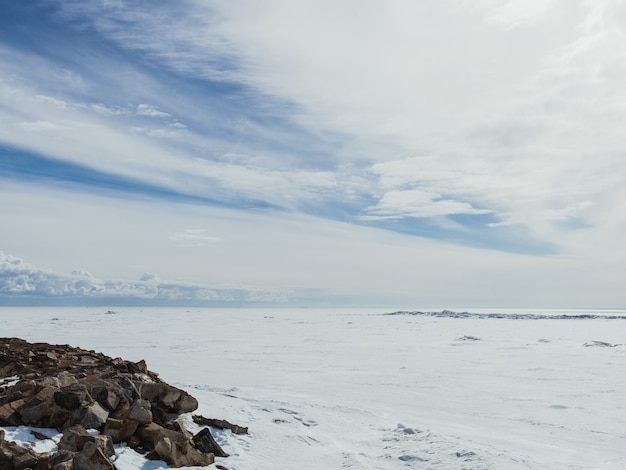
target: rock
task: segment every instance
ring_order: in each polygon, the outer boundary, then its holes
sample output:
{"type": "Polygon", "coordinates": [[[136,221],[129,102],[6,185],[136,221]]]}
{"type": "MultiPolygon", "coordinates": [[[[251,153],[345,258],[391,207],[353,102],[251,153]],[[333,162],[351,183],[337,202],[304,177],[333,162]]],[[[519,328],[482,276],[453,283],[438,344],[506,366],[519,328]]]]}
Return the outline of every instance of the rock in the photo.
{"type": "Polygon", "coordinates": [[[195,448],[205,453],[211,453],[218,457],[228,457],[228,454],[225,452],[223,450],[215,440],[211,434],[209,428],[204,428],[195,435],[192,440],[194,444],[195,448]]]}
{"type": "Polygon", "coordinates": [[[147,442],[154,446],[158,439],[161,432],[164,428],[156,423],[149,423],[149,424],[142,426],[137,430],[137,434],[141,441],[147,442]]]}
{"type": "Polygon", "coordinates": [[[114,455],[113,441],[111,437],[107,435],[93,435],[86,431],[84,427],[80,425],[75,425],[65,430],[61,439],[58,444],[58,449],[73,452],[80,452],[88,443],[92,443],[101,450],[105,455],[110,456],[114,455]]]}
{"type": "Polygon", "coordinates": [[[112,389],[103,387],[99,389],[95,390],[95,399],[104,407],[110,411],[114,411],[120,403],[121,399],[112,389]]]}
{"type": "Polygon", "coordinates": [[[38,459],[33,455],[28,453],[24,453],[24,454],[14,457],[12,461],[13,467],[14,465],[15,470],[31,469],[37,465],[38,459]]]}
{"type": "Polygon", "coordinates": [[[88,429],[93,429],[102,430],[105,424],[109,414],[110,413],[97,402],[95,402],[90,405],[84,409],[84,413],[83,417],[81,421],[82,426],[88,429]]]}
{"type": "Polygon", "coordinates": [[[149,401],[140,399],[135,401],[130,407],[127,418],[136,421],[139,425],[144,425],[152,422],[152,418],[151,405],[149,401]]]}
{"type": "Polygon", "coordinates": [[[64,450],[76,452],[80,450],[78,443],[78,436],[84,435],[88,434],[85,428],[81,425],[75,425],[68,428],[63,431],[63,435],[58,444],[59,450],[64,450]]]}
{"type": "Polygon", "coordinates": [[[177,468],[189,466],[207,466],[214,463],[214,454],[203,454],[198,452],[191,444],[191,440],[174,440],[169,437],[164,436],[155,444],[155,451],[162,459],[173,467],[177,468]]]}
{"type": "Polygon", "coordinates": [[[26,403],[24,399],[19,399],[0,406],[0,426],[16,426],[22,423],[21,416],[17,413],[17,409],[24,405],[26,403]]]}
{"type": "MultiPolygon", "coordinates": [[[[148,456],[164,460],[172,466],[206,466],[213,463],[215,454],[227,456],[206,429],[194,437],[176,421],[179,414],[196,410],[198,406],[197,400],[186,392],[161,381],[157,374],[149,370],[145,361],[131,362],[118,358],[113,359],[102,354],[66,345],[32,344],[18,338],[0,338],[0,377],[11,377],[0,383],[0,426],[29,425],[35,427],[52,427],[64,432],[55,453],[39,453],[4,440],[4,433],[0,431],[0,469],[65,470],[95,470],[115,468],[110,458],[114,453],[113,443],[127,442],[130,447],[139,451],[150,452],[148,456]],[[85,429],[94,429],[104,434],[92,434],[85,429]]],[[[226,422],[235,433],[239,427],[226,422]]]]}
{"type": "Polygon", "coordinates": [[[183,391],[180,397],[176,402],[174,406],[174,410],[179,414],[184,413],[195,411],[198,407],[198,401],[194,397],[183,391]]]}
{"type": "Polygon", "coordinates": [[[70,461],[66,461],[60,462],[51,467],[51,470],[74,470],[74,467],[73,460],[68,460],[70,461]]]}
{"type": "Polygon", "coordinates": [[[55,428],[62,427],[69,418],[71,413],[57,405],[54,400],[54,393],[58,390],[53,387],[46,387],[29,399],[21,406],[17,410],[23,424],[36,427],[48,427],[55,428]]]}
{"type": "Polygon", "coordinates": [[[21,470],[29,468],[36,470],[44,470],[48,468],[48,460],[49,455],[45,454],[38,454],[30,449],[24,448],[14,443],[5,440],[5,434],[4,430],[0,430],[0,469],[10,469],[21,470]]]}
{"type": "Polygon", "coordinates": [[[118,419],[108,418],[104,428],[104,434],[111,436],[114,443],[127,442],[135,433],[139,423],[136,421],[129,419],[118,419]]]}
{"type": "Polygon", "coordinates": [[[109,436],[104,434],[94,435],[89,434],[78,436],[78,442],[79,450],[85,447],[89,442],[93,443],[108,457],[115,455],[112,438],[109,436]]]}
{"type": "Polygon", "coordinates": [[[56,404],[61,407],[68,410],[73,410],[78,409],[86,398],[87,392],[85,391],[78,392],[74,391],[57,391],[53,393],[53,398],[56,404]]]}
{"type": "Polygon", "coordinates": [[[82,450],[74,456],[74,467],[78,470],[113,470],[116,468],[113,464],[97,445],[92,442],[87,442],[82,450]]]}
{"type": "Polygon", "coordinates": [[[213,419],[207,418],[201,415],[194,415],[192,418],[196,424],[214,427],[220,429],[229,429],[232,433],[237,434],[248,434],[248,428],[231,423],[226,420],[220,419],[213,419]]]}

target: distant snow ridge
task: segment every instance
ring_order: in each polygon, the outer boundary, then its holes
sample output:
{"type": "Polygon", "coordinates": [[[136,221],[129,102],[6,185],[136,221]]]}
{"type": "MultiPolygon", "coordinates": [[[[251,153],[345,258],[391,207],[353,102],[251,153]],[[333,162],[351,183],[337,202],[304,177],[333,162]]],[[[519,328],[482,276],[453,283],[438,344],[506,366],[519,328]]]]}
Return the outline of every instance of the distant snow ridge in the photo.
{"type": "Polygon", "coordinates": [[[404,315],[433,317],[444,318],[458,318],[481,319],[501,319],[524,320],[593,320],[597,319],[620,320],[626,320],[626,316],[622,315],[606,315],[584,314],[547,314],[517,313],[485,313],[457,312],[448,310],[438,312],[408,311],[400,311],[385,313],[382,315],[397,316],[404,315]]]}

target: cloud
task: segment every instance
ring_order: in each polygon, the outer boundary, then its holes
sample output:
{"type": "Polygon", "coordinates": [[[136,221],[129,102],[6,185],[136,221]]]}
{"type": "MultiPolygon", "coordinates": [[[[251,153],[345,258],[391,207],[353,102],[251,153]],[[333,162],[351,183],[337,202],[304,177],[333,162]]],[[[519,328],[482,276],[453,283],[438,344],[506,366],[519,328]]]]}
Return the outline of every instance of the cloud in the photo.
{"type": "Polygon", "coordinates": [[[178,246],[184,247],[189,246],[205,246],[211,244],[219,243],[221,238],[208,235],[209,231],[205,229],[186,229],[172,234],[171,239],[178,246]]]}
{"type": "Polygon", "coordinates": [[[85,271],[77,270],[68,275],[44,270],[25,263],[22,259],[0,251],[0,302],[27,302],[56,301],[89,303],[94,302],[173,302],[188,305],[196,303],[217,302],[284,302],[289,299],[284,292],[265,290],[258,288],[210,288],[202,286],[161,281],[153,274],[145,274],[137,281],[98,280],[85,271]]]}
{"type": "Polygon", "coordinates": [[[477,209],[473,208],[471,204],[466,203],[444,198],[439,194],[427,191],[412,189],[413,190],[395,191],[390,191],[384,194],[377,204],[366,208],[366,212],[374,215],[362,216],[363,220],[372,220],[409,217],[420,218],[443,216],[455,214],[489,214],[491,210],[477,209]]]}
{"type": "Polygon", "coordinates": [[[154,106],[146,104],[137,104],[137,114],[141,115],[160,118],[166,118],[171,116],[170,114],[159,110],[154,106]]]}
{"type": "MultiPolygon", "coordinates": [[[[35,15],[18,2],[6,6],[20,21],[5,20],[0,29],[0,114],[1,170],[17,182],[38,183],[31,191],[49,195],[51,185],[68,183],[84,199],[88,189],[133,200],[132,208],[161,212],[156,203],[134,204],[141,198],[156,198],[164,206],[177,200],[191,213],[204,205],[234,208],[238,213],[213,220],[214,212],[184,219],[172,209],[162,227],[148,216],[152,235],[132,242],[144,252],[139,263],[111,227],[120,227],[110,213],[100,219],[74,204],[69,196],[58,201],[71,214],[71,207],[110,237],[125,255],[105,276],[133,279],[145,272],[176,272],[178,277],[204,278],[200,285],[230,282],[254,285],[271,266],[274,285],[289,281],[307,265],[299,286],[330,279],[342,286],[355,274],[306,276],[339,258],[340,249],[325,258],[318,254],[331,238],[324,229],[354,239],[378,226],[389,239],[401,232],[459,245],[488,247],[494,264],[503,260],[501,251],[541,254],[554,269],[564,258],[586,260],[580,264],[622,280],[614,264],[624,233],[623,129],[626,122],[626,61],[625,4],[619,1],[499,0],[416,2],[244,0],[168,1],[146,7],[142,2],[54,1],[35,15]],[[201,266],[215,266],[215,277],[205,278],[201,266]],[[299,230],[281,220],[283,216],[303,223],[299,230]],[[241,234],[265,234],[252,242],[241,234]],[[292,239],[310,240],[310,244],[290,245],[292,239]],[[163,255],[162,270],[150,265],[163,255]],[[116,276],[113,268],[133,274],[116,276]],[[307,259],[306,249],[319,255],[307,259]],[[352,224],[339,230],[337,222],[352,224]]],[[[29,232],[56,233],[54,246],[67,244],[41,209],[19,205],[46,229],[32,221],[29,232]]],[[[23,255],[45,265],[54,258],[43,251],[41,242],[23,255]]],[[[16,188],[8,196],[13,203],[24,191],[16,188]]],[[[468,257],[473,265],[483,257],[472,251],[468,257]]],[[[21,254],[16,241],[3,249],[21,254]]],[[[133,216],[122,217],[139,234],[133,216]]],[[[403,246],[412,253],[416,247],[402,238],[403,246]]],[[[95,204],[111,204],[111,200],[88,199],[95,204]]],[[[88,231],[66,220],[79,234],[88,231]]],[[[94,255],[83,249],[74,259],[94,255]]],[[[5,243],[13,229],[3,227],[5,243]]],[[[436,251],[445,258],[449,246],[436,251]]],[[[345,263],[359,263],[356,255],[345,263]]]]}

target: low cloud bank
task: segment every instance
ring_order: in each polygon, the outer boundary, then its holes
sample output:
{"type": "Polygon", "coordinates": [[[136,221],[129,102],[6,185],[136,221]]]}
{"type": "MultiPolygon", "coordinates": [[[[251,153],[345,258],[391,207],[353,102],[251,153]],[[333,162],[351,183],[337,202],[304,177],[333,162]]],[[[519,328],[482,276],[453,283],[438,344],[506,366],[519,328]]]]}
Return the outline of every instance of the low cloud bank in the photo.
{"type": "Polygon", "coordinates": [[[56,273],[35,267],[14,256],[0,252],[0,304],[41,304],[80,304],[177,305],[207,305],[229,303],[286,303],[289,299],[284,291],[250,287],[215,288],[190,284],[161,281],[155,274],[146,273],[136,281],[112,280],[101,280],[80,269],[69,274],[56,273]]]}

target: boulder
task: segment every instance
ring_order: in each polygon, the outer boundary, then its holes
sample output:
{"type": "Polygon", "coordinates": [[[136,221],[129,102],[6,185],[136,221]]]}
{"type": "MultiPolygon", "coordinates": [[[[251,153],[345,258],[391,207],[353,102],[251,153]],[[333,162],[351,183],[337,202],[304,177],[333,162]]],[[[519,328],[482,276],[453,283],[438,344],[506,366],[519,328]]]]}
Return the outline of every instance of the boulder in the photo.
{"type": "Polygon", "coordinates": [[[108,418],[105,424],[104,434],[111,436],[114,443],[127,442],[135,433],[139,423],[136,421],[129,419],[120,419],[108,418]]]}
{"type": "Polygon", "coordinates": [[[95,402],[84,408],[84,413],[80,424],[88,429],[94,429],[101,430],[103,429],[109,414],[110,413],[97,402],[95,402]]]}
{"type": "Polygon", "coordinates": [[[151,405],[149,401],[140,399],[134,402],[130,407],[128,413],[127,418],[136,422],[141,425],[144,425],[152,422],[152,418],[151,405]]]}
{"type": "Polygon", "coordinates": [[[228,457],[229,455],[225,452],[223,450],[215,440],[211,434],[208,428],[204,428],[198,432],[192,439],[195,448],[199,450],[204,453],[211,453],[218,457],[228,457]]]}
{"type": "Polygon", "coordinates": [[[74,456],[73,460],[75,469],[80,470],[114,470],[115,467],[108,457],[103,452],[94,442],[87,442],[81,451],[74,456]]]}
{"type": "Polygon", "coordinates": [[[163,460],[173,467],[176,468],[191,466],[207,466],[214,463],[214,455],[200,453],[191,445],[191,441],[186,439],[182,440],[174,439],[164,436],[157,441],[155,447],[155,451],[159,456],[163,460]]]}
{"type": "Polygon", "coordinates": [[[96,435],[90,434],[82,425],[75,425],[65,430],[61,439],[58,444],[59,450],[64,450],[72,452],[81,452],[87,443],[93,443],[107,456],[111,456],[115,454],[112,438],[108,435],[104,434],[100,435],[96,435]]]}

